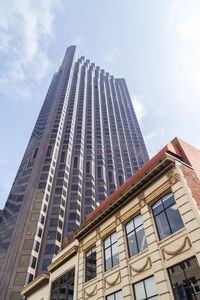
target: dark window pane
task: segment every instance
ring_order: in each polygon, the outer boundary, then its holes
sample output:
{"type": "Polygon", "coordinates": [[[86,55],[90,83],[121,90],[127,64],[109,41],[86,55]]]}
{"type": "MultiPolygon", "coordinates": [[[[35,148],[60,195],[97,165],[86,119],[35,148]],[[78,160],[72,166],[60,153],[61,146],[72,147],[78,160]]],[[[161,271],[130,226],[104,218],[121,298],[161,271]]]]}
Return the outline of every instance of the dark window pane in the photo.
{"type": "Polygon", "coordinates": [[[184,227],[184,225],[179,212],[176,208],[175,206],[172,206],[166,209],[167,216],[172,230],[172,234],[173,233],[177,231],[183,227],[184,227]]]}
{"type": "Polygon", "coordinates": [[[172,287],[174,294],[176,300],[195,299],[200,299],[199,293],[200,291],[200,268],[195,256],[174,266],[169,268],[168,271],[169,276],[171,280],[172,287]]]}
{"type": "Polygon", "coordinates": [[[95,277],[96,277],[96,249],[95,247],[91,249],[86,253],[86,281],[87,281],[95,277]]]}
{"type": "Polygon", "coordinates": [[[51,294],[51,300],[60,300],[65,299],[69,300],[73,300],[74,284],[74,269],[65,274],[63,276],[56,280],[52,283],[51,294]]]}
{"type": "Polygon", "coordinates": [[[153,204],[153,208],[152,206],[154,216],[161,212],[162,210],[163,212],[163,208],[164,210],[163,204],[161,200],[158,202],[154,205],[153,204]]]}
{"type": "Polygon", "coordinates": [[[160,239],[163,239],[171,234],[170,227],[169,229],[169,224],[168,224],[166,216],[164,212],[161,213],[155,217],[156,224],[160,239]]]}
{"type": "Polygon", "coordinates": [[[175,202],[174,198],[172,194],[170,194],[166,196],[162,199],[164,207],[166,208],[171,205],[175,203],[175,202]]]}

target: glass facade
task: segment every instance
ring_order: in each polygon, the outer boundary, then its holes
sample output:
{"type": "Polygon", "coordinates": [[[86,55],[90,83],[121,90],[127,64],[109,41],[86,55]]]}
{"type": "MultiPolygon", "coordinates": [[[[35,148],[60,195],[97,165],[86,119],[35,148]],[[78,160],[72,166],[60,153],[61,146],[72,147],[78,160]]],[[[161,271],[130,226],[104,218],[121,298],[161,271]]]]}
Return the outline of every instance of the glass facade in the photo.
{"type": "Polygon", "coordinates": [[[175,300],[200,300],[200,268],[197,261],[196,257],[192,257],[192,258],[186,260],[169,268],[168,271],[174,295],[175,300]]]}
{"type": "Polygon", "coordinates": [[[73,300],[74,290],[74,275],[75,270],[73,269],[71,270],[52,282],[51,293],[51,300],[73,300]]]}

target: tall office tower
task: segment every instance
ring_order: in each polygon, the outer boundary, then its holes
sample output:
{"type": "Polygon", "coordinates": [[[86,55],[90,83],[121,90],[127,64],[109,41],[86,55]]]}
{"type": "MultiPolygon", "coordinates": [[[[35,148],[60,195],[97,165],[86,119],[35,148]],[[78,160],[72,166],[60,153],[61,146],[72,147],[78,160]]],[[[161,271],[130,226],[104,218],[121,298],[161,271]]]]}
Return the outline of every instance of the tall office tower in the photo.
{"type": "Polygon", "coordinates": [[[11,300],[20,299],[19,292],[22,287],[33,279],[35,275],[46,270],[47,265],[50,264],[53,254],[58,252],[65,236],[69,235],[74,228],[84,222],[86,216],[144,164],[149,159],[124,78],[116,79],[83,57],[79,57],[75,46],[71,46],[67,50],[62,64],[58,72],[54,75],[41,110],[17,174],[3,212],[0,217],[0,299],[11,300]]]}

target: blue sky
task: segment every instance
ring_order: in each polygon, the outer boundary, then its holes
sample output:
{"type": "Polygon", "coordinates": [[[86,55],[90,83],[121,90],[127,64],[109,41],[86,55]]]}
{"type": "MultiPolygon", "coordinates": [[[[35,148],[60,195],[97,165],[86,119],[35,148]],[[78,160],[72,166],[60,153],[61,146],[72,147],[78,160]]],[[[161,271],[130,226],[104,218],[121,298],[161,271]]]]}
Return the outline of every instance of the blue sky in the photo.
{"type": "Polygon", "coordinates": [[[200,107],[200,0],[103,0],[99,1],[95,0],[41,0],[0,0],[0,99],[1,103],[0,116],[0,208],[3,208],[32,131],[53,74],[59,68],[67,46],[74,44],[78,46],[80,53],[90,59],[116,77],[125,77],[135,108],[150,156],[154,155],[166,144],[176,136],[181,138],[200,149],[199,119],[200,107]]]}

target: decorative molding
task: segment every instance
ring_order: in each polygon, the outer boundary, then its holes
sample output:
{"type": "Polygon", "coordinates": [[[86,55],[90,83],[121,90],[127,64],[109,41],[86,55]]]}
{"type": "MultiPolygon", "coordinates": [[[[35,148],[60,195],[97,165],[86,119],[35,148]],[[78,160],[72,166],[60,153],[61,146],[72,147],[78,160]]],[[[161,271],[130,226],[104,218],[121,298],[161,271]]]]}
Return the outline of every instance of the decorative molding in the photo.
{"type": "Polygon", "coordinates": [[[179,181],[180,180],[180,176],[177,172],[176,174],[172,169],[171,171],[167,173],[168,180],[170,184],[171,185],[172,185],[179,181]]]}
{"type": "Polygon", "coordinates": [[[145,270],[148,264],[149,264],[150,268],[152,265],[151,260],[149,256],[148,256],[146,260],[146,261],[142,267],[138,268],[134,267],[131,265],[130,264],[130,269],[135,272],[138,273],[139,273],[145,270]]]}
{"type": "Polygon", "coordinates": [[[140,209],[141,208],[143,208],[146,204],[145,196],[144,192],[142,193],[138,196],[139,202],[140,209]]]}
{"type": "Polygon", "coordinates": [[[94,289],[90,292],[89,292],[85,289],[84,291],[86,295],[88,298],[96,294],[95,292],[97,291],[97,283],[94,287],[94,289]]]}
{"type": "Polygon", "coordinates": [[[41,274],[32,281],[21,290],[21,295],[23,296],[27,296],[28,293],[29,295],[33,293],[34,289],[40,287],[44,284],[48,284],[49,282],[49,276],[50,278],[49,274],[41,273],[43,274],[41,274]]]}
{"type": "Polygon", "coordinates": [[[105,279],[105,283],[109,285],[110,286],[114,286],[120,278],[120,283],[121,281],[120,271],[118,271],[118,273],[116,277],[113,281],[109,281],[106,277],[105,279]]]}
{"type": "Polygon", "coordinates": [[[79,247],[80,246],[73,245],[71,248],[66,251],[59,257],[47,267],[48,271],[51,272],[52,272],[59,267],[60,267],[60,265],[65,263],[67,261],[65,260],[71,259],[69,258],[73,255],[76,255],[77,251],[78,253],[79,247]]]}
{"type": "Polygon", "coordinates": [[[186,246],[187,243],[190,249],[192,246],[191,242],[189,238],[190,237],[185,237],[183,242],[182,245],[175,250],[168,250],[164,248],[162,248],[162,251],[164,259],[165,259],[165,254],[172,256],[174,256],[181,252],[186,246]]]}
{"type": "Polygon", "coordinates": [[[97,228],[96,231],[96,241],[100,239],[100,228],[97,228]]]}
{"type": "Polygon", "coordinates": [[[121,224],[120,211],[118,211],[115,215],[115,220],[116,226],[120,224],[121,224]]]}
{"type": "Polygon", "coordinates": [[[79,253],[83,252],[83,241],[80,241],[79,246],[79,253]]]}

